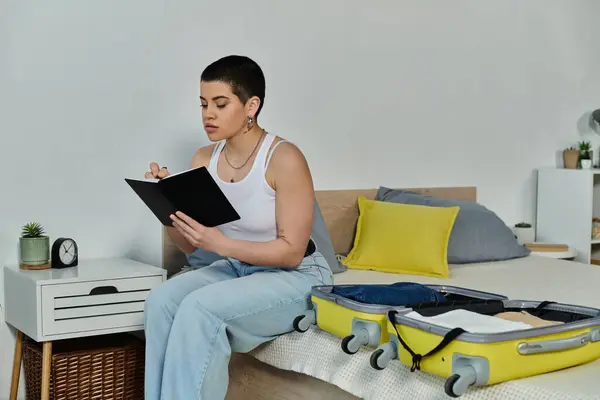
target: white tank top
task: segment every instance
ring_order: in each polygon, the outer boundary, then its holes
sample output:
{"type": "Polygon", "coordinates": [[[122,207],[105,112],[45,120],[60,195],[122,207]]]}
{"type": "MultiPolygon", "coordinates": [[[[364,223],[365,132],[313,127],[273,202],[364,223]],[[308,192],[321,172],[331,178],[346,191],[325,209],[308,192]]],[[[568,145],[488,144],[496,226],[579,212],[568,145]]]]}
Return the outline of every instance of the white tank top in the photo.
{"type": "Polygon", "coordinates": [[[212,154],[208,169],[216,182],[241,217],[239,220],[224,224],[218,227],[224,235],[232,239],[265,242],[277,239],[276,213],[275,208],[275,190],[267,183],[265,174],[268,164],[276,146],[285,141],[278,141],[269,153],[271,145],[276,136],[267,132],[258,153],[248,174],[241,180],[233,183],[222,180],[217,173],[217,168],[219,156],[226,142],[223,140],[216,145],[212,154]]]}

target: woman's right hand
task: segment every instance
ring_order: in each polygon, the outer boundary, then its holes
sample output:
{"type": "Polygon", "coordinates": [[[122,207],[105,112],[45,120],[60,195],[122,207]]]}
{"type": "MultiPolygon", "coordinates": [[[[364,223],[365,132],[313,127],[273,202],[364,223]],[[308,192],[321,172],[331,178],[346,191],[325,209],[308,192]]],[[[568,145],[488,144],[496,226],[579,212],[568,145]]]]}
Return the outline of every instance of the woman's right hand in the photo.
{"type": "Polygon", "coordinates": [[[165,167],[159,167],[159,165],[155,162],[151,162],[150,165],[150,169],[149,171],[145,173],[144,177],[146,178],[153,179],[161,179],[166,177],[170,174],[169,173],[168,169],[165,167]]]}

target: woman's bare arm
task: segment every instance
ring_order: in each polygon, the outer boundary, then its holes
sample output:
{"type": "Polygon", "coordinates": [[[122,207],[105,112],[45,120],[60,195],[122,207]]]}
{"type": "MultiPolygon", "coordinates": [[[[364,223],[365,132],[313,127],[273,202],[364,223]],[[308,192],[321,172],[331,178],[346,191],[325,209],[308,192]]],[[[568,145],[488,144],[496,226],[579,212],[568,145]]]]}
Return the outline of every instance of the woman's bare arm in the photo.
{"type": "Polygon", "coordinates": [[[219,253],[224,256],[228,256],[253,265],[281,267],[296,267],[301,263],[305,253],[312,229],[314,206],[314,189],[311,174],[305,158],[301,151],[291,143],[281,143],[273,153],[268,168],[267,176],[276,191],[276,205],[277,239],[266,242],[256,242],[241,240],[225,239],[219,253]]]}

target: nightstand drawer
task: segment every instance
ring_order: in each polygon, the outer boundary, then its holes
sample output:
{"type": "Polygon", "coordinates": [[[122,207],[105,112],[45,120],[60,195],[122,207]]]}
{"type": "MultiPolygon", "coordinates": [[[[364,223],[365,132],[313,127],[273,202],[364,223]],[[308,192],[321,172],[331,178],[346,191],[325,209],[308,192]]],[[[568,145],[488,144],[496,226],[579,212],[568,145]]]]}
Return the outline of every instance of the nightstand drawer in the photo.
{"type": "Polygon", "coordinates": [[[163,282],[163,276],[145,276],[132,278],[46,285],[41,287],[42,329],[44,335],[51,335],[141,325],[143,324],[144,302],[152,288],[159,285],[163,282]]]}

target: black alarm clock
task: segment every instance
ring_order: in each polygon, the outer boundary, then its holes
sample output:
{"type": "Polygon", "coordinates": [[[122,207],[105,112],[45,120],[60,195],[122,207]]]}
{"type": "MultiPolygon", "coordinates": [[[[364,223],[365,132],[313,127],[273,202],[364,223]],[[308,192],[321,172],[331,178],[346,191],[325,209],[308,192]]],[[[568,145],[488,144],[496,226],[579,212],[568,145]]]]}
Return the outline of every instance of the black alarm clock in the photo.
{"type": "Polygon", "coordinates": [[[76,243],[73,239],[69,238],[60,237],[54,241],[51,251],[51,260],[52,268],[63,268],[70,267],[78,265],[78,248],[76,243]]]}

